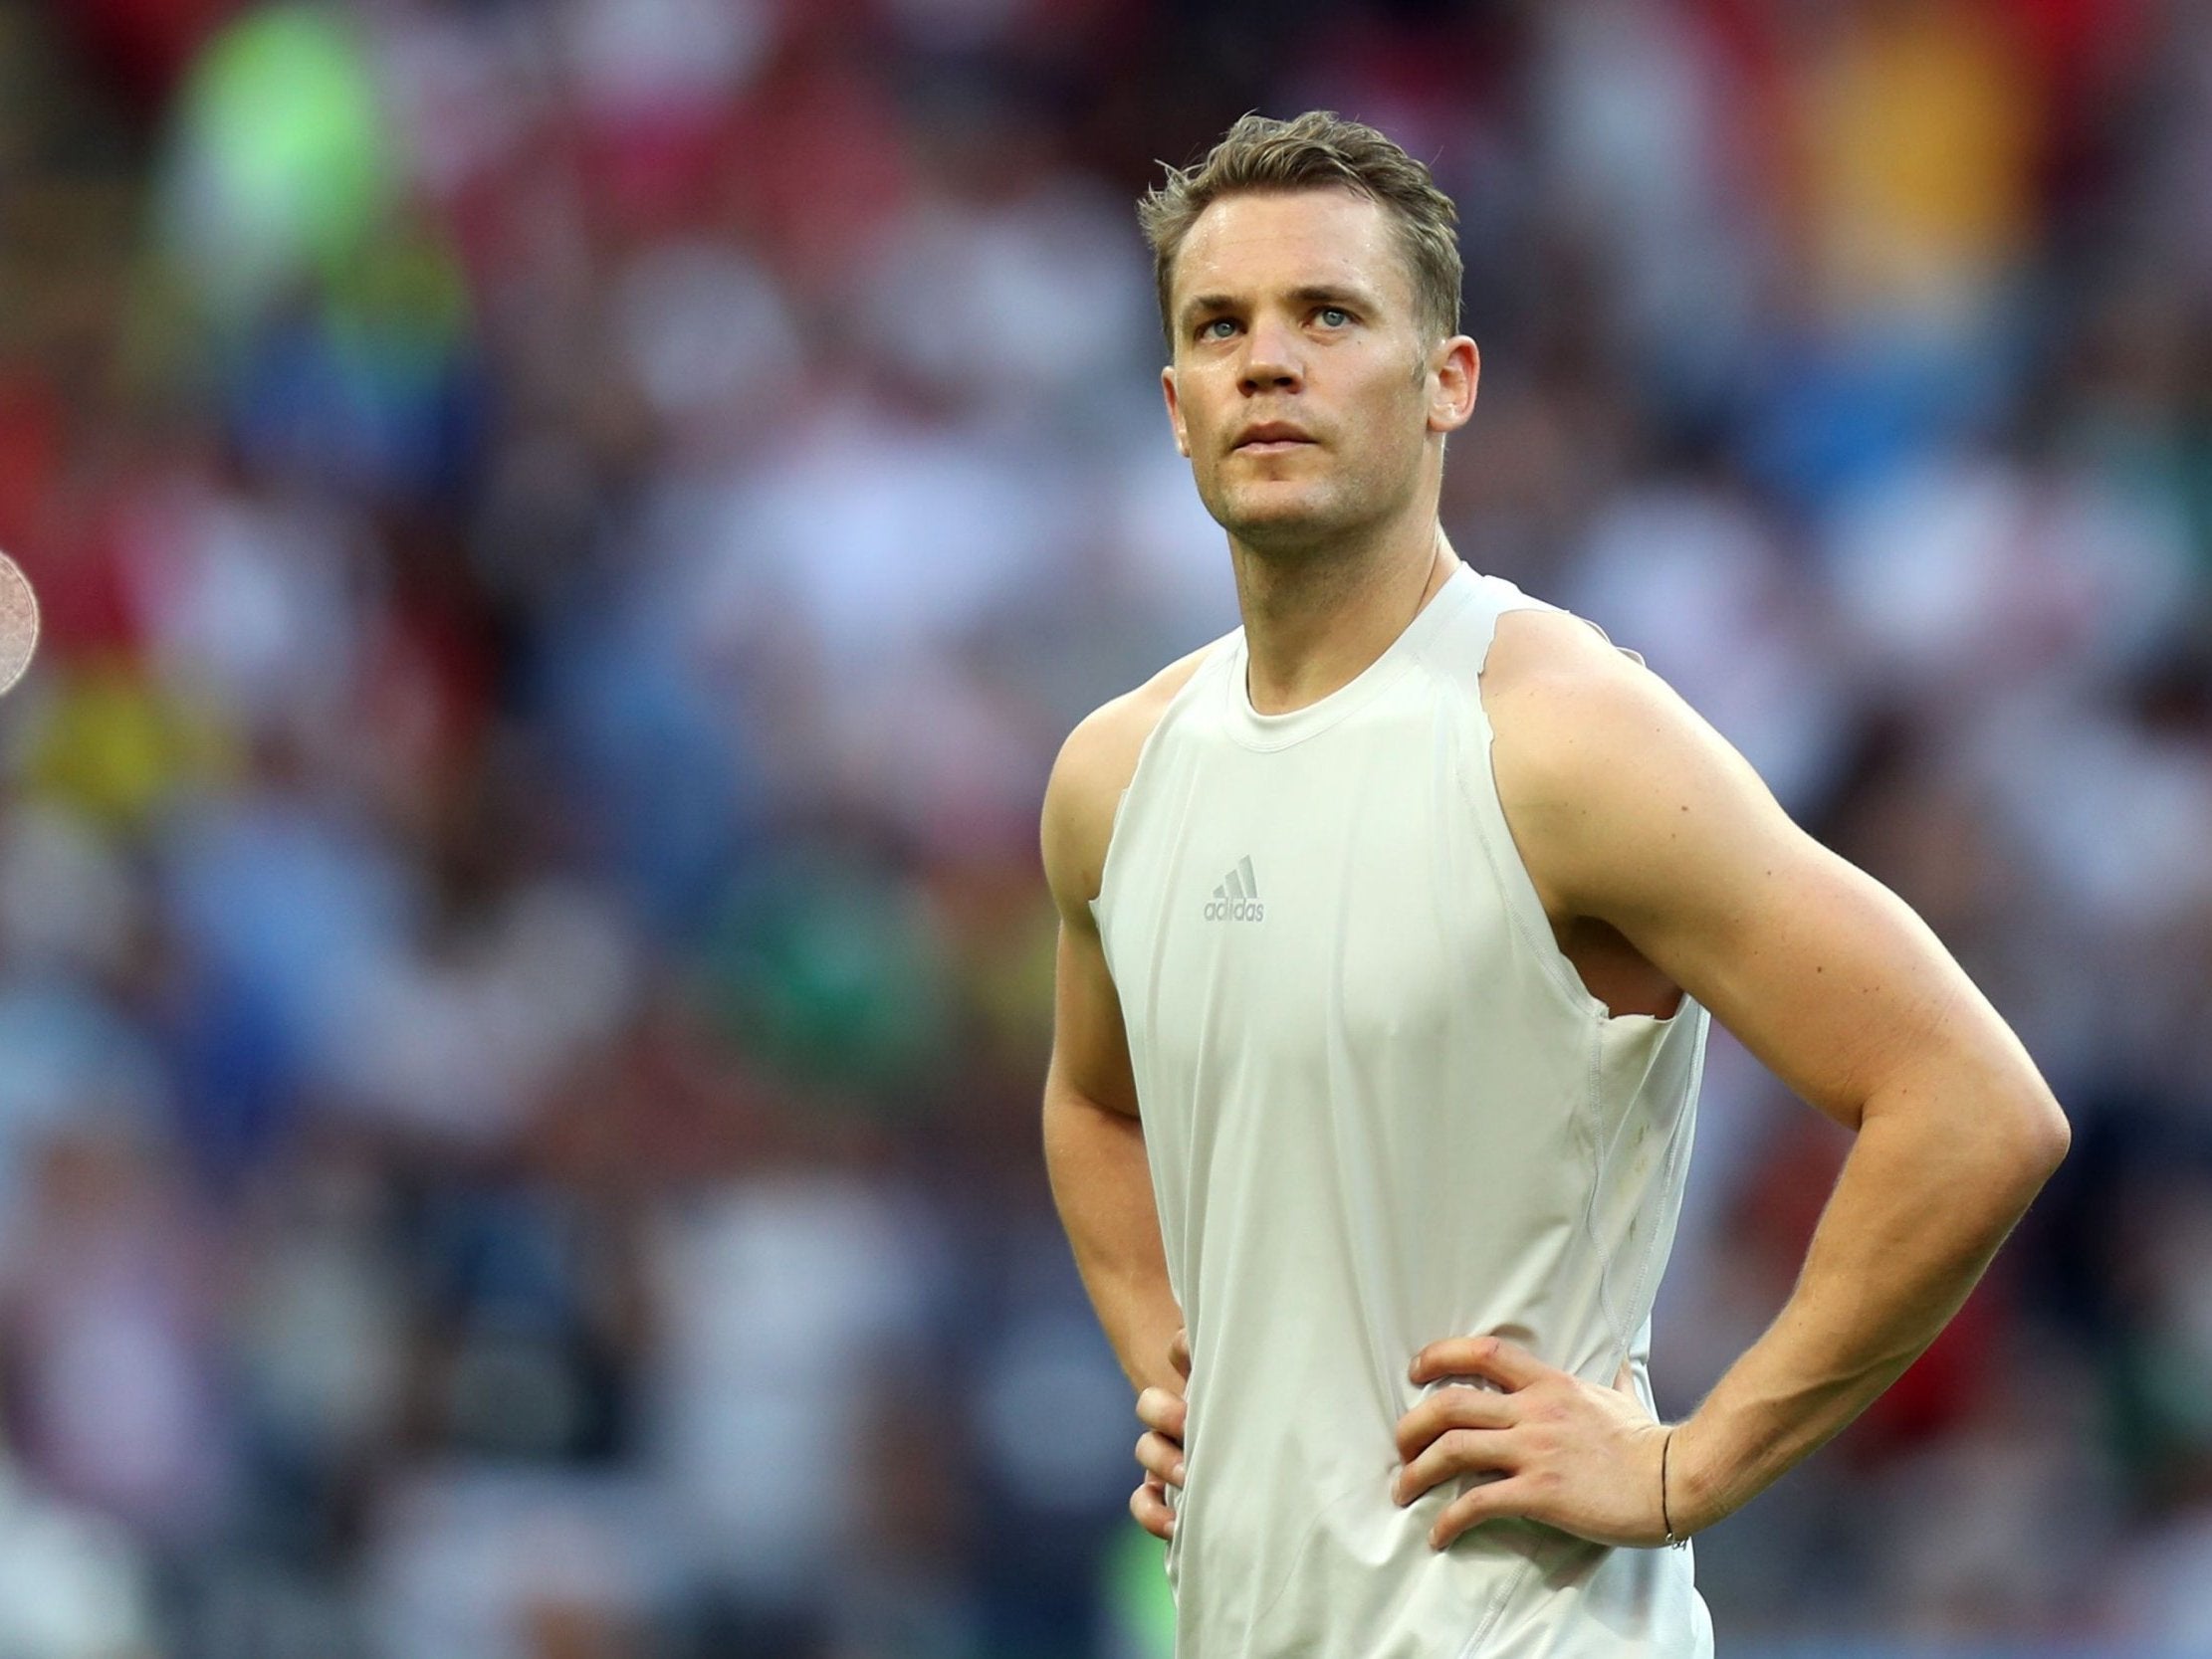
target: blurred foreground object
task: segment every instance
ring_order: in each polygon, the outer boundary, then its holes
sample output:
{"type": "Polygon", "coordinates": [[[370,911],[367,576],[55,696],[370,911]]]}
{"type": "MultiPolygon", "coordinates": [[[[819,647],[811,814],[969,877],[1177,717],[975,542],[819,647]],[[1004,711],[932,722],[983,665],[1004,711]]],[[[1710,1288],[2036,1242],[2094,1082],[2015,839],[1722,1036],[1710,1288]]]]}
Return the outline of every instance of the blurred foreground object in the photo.
{"type": "Polygon", "coordinates": [[[0,552],[0,694],[11,689],[27,669],[35,650],[39,629],[39,616],[35,593],[20,568],[6,555],[0,552]]]}

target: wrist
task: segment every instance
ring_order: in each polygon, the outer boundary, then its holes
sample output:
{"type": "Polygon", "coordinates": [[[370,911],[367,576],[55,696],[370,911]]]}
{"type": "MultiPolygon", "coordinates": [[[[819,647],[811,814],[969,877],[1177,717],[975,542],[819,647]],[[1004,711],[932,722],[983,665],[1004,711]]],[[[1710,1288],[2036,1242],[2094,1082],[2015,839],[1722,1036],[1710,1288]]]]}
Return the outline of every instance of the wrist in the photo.
{"type": "Polygon", "coordinates": [[[1684,1541],[1723,1518],[1726,1512],[1713,1471],[1699,1418],[1694,1415],[1670,1426],[1662,1460],[1664,1519],[1670,1542],[1684,1541]]]}

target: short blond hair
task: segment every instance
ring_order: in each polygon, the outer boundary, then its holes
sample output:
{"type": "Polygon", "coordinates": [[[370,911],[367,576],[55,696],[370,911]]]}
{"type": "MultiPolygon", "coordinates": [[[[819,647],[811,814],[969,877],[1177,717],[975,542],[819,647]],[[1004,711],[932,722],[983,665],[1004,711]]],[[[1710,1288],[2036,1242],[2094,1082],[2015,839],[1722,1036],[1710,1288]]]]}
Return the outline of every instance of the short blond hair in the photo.
{"type": "Polygon", "coordinates": [[[1191,228],[1211,204],[1232,194],[1340,187],[1377,202],[1392,218],[1413,279],[1417,318],[1433,343],[1458,332],[1463,266],[1457,243],[1455,205],[1435,183],[1428,167],[1378,130],[1327,111],[1309,111],[1286,121],[1247,112],[1232,126],[1196,167],[1178,168],[1164,163],[1168,177],[1138,200],[1138,220],[1153,251],[1161,319],[1172,352],[1176,337],[1171,296],[1176,258],[1191,228]]]}

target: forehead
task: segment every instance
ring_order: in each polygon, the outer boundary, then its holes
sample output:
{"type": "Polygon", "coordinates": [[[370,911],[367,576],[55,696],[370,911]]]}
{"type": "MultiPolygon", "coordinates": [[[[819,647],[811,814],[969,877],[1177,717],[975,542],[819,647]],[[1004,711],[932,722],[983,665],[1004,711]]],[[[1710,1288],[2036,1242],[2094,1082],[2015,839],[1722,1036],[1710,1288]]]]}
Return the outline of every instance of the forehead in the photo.
{"type": "Polygon", "coordinates": [[[1412,278],[1390,214],[1376,201],[1346,189],[1321,188],[1292,191],[1232,194],[1210,204],[1193,225],[1176,256],[1173,290],[1176,306],[1197,294],[1243,298],[1308,287],[1345,287],[1365,290],[1400,311],[1411,310],[1412,278]]]}

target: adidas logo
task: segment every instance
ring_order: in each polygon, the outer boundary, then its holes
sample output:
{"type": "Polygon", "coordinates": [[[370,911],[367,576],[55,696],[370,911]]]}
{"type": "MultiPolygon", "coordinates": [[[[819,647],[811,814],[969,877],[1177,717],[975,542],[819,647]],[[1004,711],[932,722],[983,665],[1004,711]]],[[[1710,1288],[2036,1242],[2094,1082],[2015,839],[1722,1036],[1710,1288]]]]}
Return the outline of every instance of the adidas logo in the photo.
{"type": "Polygon", "coordinates": [[[1223,883],[1217,886],[1213,899],[1204,907],[1207,921],[1242,921],[1259,922],[1264,920],[1264,908],[1259,898],[1250,860],[1247,855],[1228,873],[1223,883]]]}

